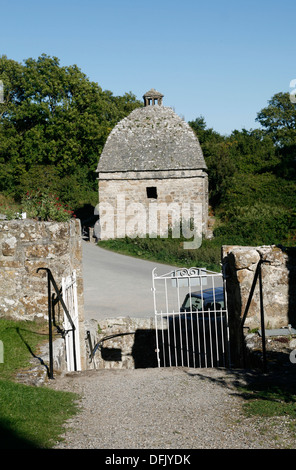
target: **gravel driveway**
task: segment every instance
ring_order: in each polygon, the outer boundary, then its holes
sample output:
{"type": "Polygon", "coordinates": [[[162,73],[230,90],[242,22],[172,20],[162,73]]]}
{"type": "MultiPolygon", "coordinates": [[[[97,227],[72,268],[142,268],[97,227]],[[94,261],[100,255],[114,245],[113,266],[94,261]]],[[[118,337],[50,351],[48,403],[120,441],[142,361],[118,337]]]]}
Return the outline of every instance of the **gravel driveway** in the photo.
{"type": "Polygon", "coordinates": [[[239,394],[235,385],[238,380],[244,382],[245,374],[216,369],[151,368],[151,369],[86,371],[81,373],[73,373],[57,378],[49,383],[47,387],[79,393],[81,397],[81,411],[67,423],[64,437],[65,441],[57,444],[56,449],[264,449],[295,447],[295,442],[289,432],[289,422],[285,417],[270,420],[259,418],[246,418],[242,412],[243,399],[239,394]]]}

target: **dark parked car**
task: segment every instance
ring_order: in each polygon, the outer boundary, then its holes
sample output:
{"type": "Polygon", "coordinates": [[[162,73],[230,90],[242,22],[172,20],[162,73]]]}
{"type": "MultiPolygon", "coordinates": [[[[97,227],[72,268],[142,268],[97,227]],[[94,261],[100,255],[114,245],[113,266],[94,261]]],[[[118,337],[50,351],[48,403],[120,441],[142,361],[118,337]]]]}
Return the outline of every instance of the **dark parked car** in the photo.
{"type": "Polygon", "coordinates": [[[224,293],[223,287],[218,287],[214,288],[206,289],[200,292],[192,292],[191,294],[187,294],[184,300],[181,308],[181,312],[209,311],[209,309],[213,311],[219,311],[225,308],[224,293]]]}
{"type": "Polygon", "coordinates": [[[227,358],[227,315],[223,287],[217,287],[189,293],[185,297],[179,312],[169,316],[168,319],[167,357],[165,357],[166,361],[172,360],[174,364],[180,364],[192,367],[198,367],[219,366],[224,365],[227,358]]]}

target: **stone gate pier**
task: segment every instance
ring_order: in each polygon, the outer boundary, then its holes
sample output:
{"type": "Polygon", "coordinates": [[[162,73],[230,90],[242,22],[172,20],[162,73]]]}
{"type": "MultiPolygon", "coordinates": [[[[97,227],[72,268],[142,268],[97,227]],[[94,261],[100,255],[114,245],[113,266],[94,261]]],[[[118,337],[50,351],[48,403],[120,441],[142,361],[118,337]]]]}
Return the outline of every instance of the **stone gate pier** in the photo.
{"type": "MultiPolygon", "coordinates": [[[[263,304],[265,325],[265,329],[278,329],[290,326],[296,327],[296,248],[289,248],[273,245],[255,247],[241,246],[222,246],[222,268],[226,277],[226,286],[228,302],[229,322],[231,341],[236,354],[240,355],[241,322],[246,308],[258,263],[261,262],[263,304]]],[[[248,331],[261,329],[259,282],[257,282],[244,325],[248,331]]]]}
{"type": "MultiPolygon", "coordinates": [[[[21,220],[8,220],[0,221],[0,317],[22,320],[48,319],[48,303],[47,280],[46,271],[37,272],[38,268],[46,268],[50,269],[59,287],[61,287],[62,278],[69,276],[75,269],[77,281],[77,299],[78,303],[81,363],[84,369],[86,361],[85,350],[84,309],[81,228],[79,219],[72,219],[67,222],[51,222],[28,219],[21,220]]],[[[60,321],[63,321],[63,312],[61,312],[60,321]]]]}

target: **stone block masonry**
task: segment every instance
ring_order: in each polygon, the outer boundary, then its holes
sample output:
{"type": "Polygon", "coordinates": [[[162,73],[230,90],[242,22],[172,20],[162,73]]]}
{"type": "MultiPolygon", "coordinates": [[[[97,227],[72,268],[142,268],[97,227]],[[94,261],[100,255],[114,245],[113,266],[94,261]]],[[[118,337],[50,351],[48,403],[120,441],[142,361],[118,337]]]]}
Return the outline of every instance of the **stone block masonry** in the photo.
{"type": "Polygon", "coordinates": [[[102,205],[106,204],[112,207],[104,217],[105,228],[101,233],[101,239],[121,238],[126,235],[132,237],[145,235],[165,237],[169,228],[173,229],[186,218],[179,215],[181,204],[198,206],[198,216],[186,215],[188,221],[194,219],[194,229],[199,239],[208,236],[208,185],[207,168],[198,139],[189,125],[170,108],[162,106],[162,94],[157,93],[158,98],[155,98],[155,90],[151,90],[144,95],[145,106],[134,110],[114,127],[106,142],[97,167],[99,190],[99,214],[103,212],[102,205]],[[169,210],[173,213],[170,219],[155,215],[157,205],[162,205],[164,212],[171,206],[169,210]],[[124,198],[127,210],[118,207],[114,199],[119,195],[124,198]],[[147,212],[151,209],[154,220],[147,228],[147,212]],[[133,214],[137,203],[140,207],[135,218],[133,214]],[[113,225],[121,227],[115,235],[113,225]],[[126,220],[129,215],[131,220],[126,220]]]}
{"type": "Polygon", "coordinates": [[[61,286],[61,280],[76,270],[79,317],[82,353],[82,363],[85,363],[85,354],[84,307],[83,288],[81,230],[80,221],[75,219],[65,222],[47,222],[26,219],[22,220],[0,221],[0,317],[7,317],[18,320],[33,320],[37,318],[48,319],[47,276],[45,271],[36,272],[38,268],[50,268],[59,288],[61,286]]]}
{"type": "MultiPolygon", "coordinates": [[[[262,286],[265,329],[278,329],[292,325],[295,329],[296,323],[296,248],[286,248],[272,245],[270,246],[251,247],[243,246],[222,246],[222,264],[226,278],[230,331],[233,340],[232,342],[238,352],[240,347],[239,342],[241,335],[240,331],[241,320],[244,314],[250,293],[258,262],[262,261],[261,269],[262,275],[262,286]]],[[[245,322],[246,331],[261,328],[259,285],[258,280],[245,322]]]]}
{"type": "Polygon", "coordinates": [[[189,206],[188,219],[193,218],[193,211],[194,205],[200,205],[201,209],[196,229],[205,235],[207,234],[208,214],[208,206],[206,202],[208,197],[208,181],[206,173],[201,170],[189,170],[185,171],[169,171],[166,178],[159,172],[141,172],[137,174],[130,172],[126,175],[119,172],[116,177],[112,174],[105,174],[100,176],[100,206],[102,229],[102,239],[116,238],[115,234],[119,237],[126,235],[130,236],[152,234],[163,236],[169,228],[180,224],[184,204],[189,206]],[[104,216],[104,205],[113,208],[113,218],[104,216]],[[153,189],[155,193],[151,197],[147,196],[149,189],[153,189]],[[124,203],[118,203],[119,196],[124,203]],[[120,226],[120,233],[115,230],[120,226]],[[130,233],[133,228],[136,233],[130,233]],[[151,212],[155,219],[151,218],[151,212]]]}
{"type": "MultiPolygon", "coordinates": [[[[93,320],[86,322],[86,330],[89,331],[93,349],[98,342],[102,341],[99,348],[95,352],[93,360],[88,365],[89,368],[104,369],[127,369],[148,368],[157,366],[156,346],[156,339],[155,318],[141,318],[119,317],[117,318],[111,318],[99,321],[93,320]]],[[[90,349],[88,346],[88,355],[90,355],[90,349]]]]}

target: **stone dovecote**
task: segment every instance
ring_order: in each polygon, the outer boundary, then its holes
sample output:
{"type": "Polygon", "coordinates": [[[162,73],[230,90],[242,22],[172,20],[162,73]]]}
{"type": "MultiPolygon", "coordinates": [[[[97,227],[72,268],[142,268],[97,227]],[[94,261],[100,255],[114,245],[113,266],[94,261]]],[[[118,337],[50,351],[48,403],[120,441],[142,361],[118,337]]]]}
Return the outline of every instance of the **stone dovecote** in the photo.
{"type": "Polygon", "coordinates": [[[185,203],[199,203],[202,208],[201,232],[206,236],[208,209],[208,187],[207,168],[199,142],[191,127],[170,108],[162,105],[163,95],[153,89],[143,95],[144,106],[133,111],[116,125],[108,137],[97,167],[99,190],[99,203],[109,203],[114,208],[115,226],[120,213],[117,206],[116,198],[121,194],[125,199],[125,207],[131,203],[140,203],[145,207],[152,203],[180,204],[185,203]]]}

